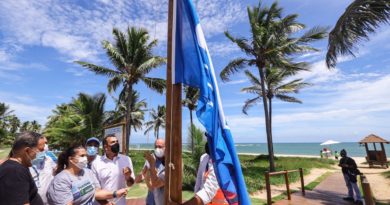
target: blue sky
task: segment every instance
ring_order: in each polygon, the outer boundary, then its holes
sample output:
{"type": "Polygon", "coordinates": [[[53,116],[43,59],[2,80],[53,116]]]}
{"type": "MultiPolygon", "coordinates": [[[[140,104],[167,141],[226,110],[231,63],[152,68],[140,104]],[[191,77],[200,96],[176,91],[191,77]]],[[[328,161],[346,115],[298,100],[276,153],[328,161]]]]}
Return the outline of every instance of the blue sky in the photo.
{"type": "MultiPolygon", "coordinates": [[[[0,5],[0,92],[0,101],[8,104],[22,120],[38,120],[43,125],[57,104],[68,102],[80,92],[92,94],[106,91],[107,78],[95,75],[72,62],[76,60],[83,60],[111,67],[101,47],[101,41],[105,39],[112,40],[111,32],[114,25],[123,30],[128,26],[140,26],[149,30],[151,37],[159,39],[159,45],[154,52],[158,55],[166,56],[167,0],[17,0],[1,0],[0,5]]],[[[324,58],[327,40],[313,44],[322,51],[315,53],[311,53],[298,57],[312,63],[312,71],[299,74],[299,78],[303,78],[314,85],[301,91],[297,96],[304,104],[294,104],[274,101],[274,142],[316,142],[332,139],[342,141],[357,141],[371,132],[390,139],[390,103],[390,95],[388,91],[390,87],[390,26],[383,25],[376,34],[370,36],[370,41],[361,43],[357,58],[343,57],[335,69],[329,70],[325,67],[324,58]]],[[[243,54],[223,36],[223,31],[228,30],[235,36],[249,36],[246,7],[259,4],[256,0],[198,0],[195,1],[217,74],[230,60],[243,54]]],[[[249,85],[243,73],[237,75],[228,83],[219,82],[221,94],[226,116],[236,142],[265,142],[264,120],[261,103],[251,109],[248,116],[241,113],[243,102],[252,96],[239,92],[242,87],[249,85]]],[[[280,0],[285,14],[299,13],[299,21],[310,27],[318,25],[325,26],[332,26],[351,1],[331,0],[302,0],[298,1],[280,0]]],[[[141,84],[136,87],[141,93],[141,97],[146,99],[151,109],[165,103],[165,97],[151,92],[141,84]]],[[[153,135],[145,136],[140,132],[133,135],[131,142],[146,142],[148,137],[152,139],[153,135]]],[[[166,67],[162,67],[151,73],[151,76],[164,77],[166,67]]],[[[183,131],[189,122],[188,111],[183,109],[183,131]]],[[[108,95],[106,109],[114,109],[114,104],[108,95]]],[[[267,0],[266,4],[272,3],[267,0]]]]}

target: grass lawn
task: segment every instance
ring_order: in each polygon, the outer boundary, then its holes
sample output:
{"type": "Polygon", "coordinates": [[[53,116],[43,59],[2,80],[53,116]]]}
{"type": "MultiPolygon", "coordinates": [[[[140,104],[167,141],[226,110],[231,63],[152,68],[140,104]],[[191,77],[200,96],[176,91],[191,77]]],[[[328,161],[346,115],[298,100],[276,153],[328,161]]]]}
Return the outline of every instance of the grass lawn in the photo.
{"type": "Polygon", "coordinates": [[[8,155],[10,151],[11,148],[9,147],[0,147],[0,159],[5,159],[8,155]]]}

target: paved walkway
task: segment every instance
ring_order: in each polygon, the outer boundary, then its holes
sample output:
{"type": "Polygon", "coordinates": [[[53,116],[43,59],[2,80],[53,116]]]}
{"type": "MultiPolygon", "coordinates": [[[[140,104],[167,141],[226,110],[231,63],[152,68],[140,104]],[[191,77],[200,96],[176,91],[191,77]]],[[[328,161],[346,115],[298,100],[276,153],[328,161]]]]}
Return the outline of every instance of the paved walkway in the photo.
{"type": "Polygon", "coordinates": [[[347,196],[347,188],[346,188],[343,176],[341,172],[336,172],[328,177],[317,186],[314,190],[310,191],[306,191],[306,195],[303,197],[301,192],[292,193],[291,197],[291,201],[287,200],[282,200],[273,204],[276,205],[350,205],[354,203],[348,202],[343,200],[342,198],[347,196]]]}

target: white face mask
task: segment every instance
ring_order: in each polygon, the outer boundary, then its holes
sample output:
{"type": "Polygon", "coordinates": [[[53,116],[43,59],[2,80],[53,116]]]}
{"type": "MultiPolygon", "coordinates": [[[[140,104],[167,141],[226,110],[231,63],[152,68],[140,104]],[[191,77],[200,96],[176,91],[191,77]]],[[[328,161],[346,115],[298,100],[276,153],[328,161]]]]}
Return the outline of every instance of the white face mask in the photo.
{"type": "Polygon", "coordinates": [[[77,163],[74,164],[80,169],[83,169],[87,167],[88,161],[86,156],[82,157],[77,157],[78,161],[77,163]]]}
{"type": "Polygon", "coordinates": [[[48,151],[49,149],[48,144],[45,144],[44,149],[44,151],[48,151]]]}
{"type": "Polygon", "coordinates": [[[160,158],[164,157],[165,151],[165,149],[163,148],[156,148],[154,152],[156,156],[156,157],[160,158]]]}

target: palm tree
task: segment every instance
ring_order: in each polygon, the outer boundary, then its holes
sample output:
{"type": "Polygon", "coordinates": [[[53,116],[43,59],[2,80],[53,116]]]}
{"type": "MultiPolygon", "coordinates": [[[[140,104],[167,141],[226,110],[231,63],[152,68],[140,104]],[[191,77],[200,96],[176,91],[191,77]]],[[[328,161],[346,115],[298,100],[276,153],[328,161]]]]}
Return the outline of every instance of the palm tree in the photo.
{"type": "MultiPolygon", "coordinates": [[[[193,121],[193,111],[197,108],[197,104],[199,96],[199,89],[187,86],[184,89],[186,95],[185,98],[182,103],[183,105],[183,106],[187,107],[190,113],[190,122],[192,128],[194,126],[193,121]]],[[[191,148],[192,154],[194,151],[194,145],[193,132],[192,134],[193,129],[190,129],[191,133],[191,148]]]]}
{"type": "Polygon", "coordinates": [[[11,134],[15,134],[18,130],[21,125],[21,121],[19,119],[16,115],[11,115],[8,120],[10,128],[10,132],[11,134]]]}
{"type": "MultiPolygon", "coordinates": [[[[157,44],[157,39],[149,42],[149,37],[148,32],[144,29],[138,29],[133,27],[127,29],[127,35],[116,28],[113,29],[113,33],[115,41],[114,45],[105,39],[102,43],[108,57],[115,68],[112,69],[90,63],[79,61],[77,63],[91,71],[95,72],[96,74],[106,76],[110,78],[107,87],[109,92],[111,93],[116,91],[118,87],[123,86],[118,99],[124,101],[128,111],[130,111],[132,106],[131,104],[133,95],[128,93],[133,93],[134,87],[138,82],[142,81],[150,88],[160,93],[162,93],[165,87],[165,83],[164,79],[146,77],[147,74],[153,69],[165,63],[165,59],[161,57],[152,55],[152,50],[157,44]],[[119,98],[125,98],[125,100],[121,99],[119,98]]],[[[134,126],[130,123],[133,121],[131,112],[126,112],[126,127],[134,126]]],[[[126,151],[128,152],[131,130],[131,128],[126,130],[126,151]]]]}
{"type": "MultiPolygon", "coordinates": [[[[272,101],[274,97],[284,102],[303,103],[298,99],[287,94],[291,93],[298,93],[300,89],[301,89],[311,84],[302,82],[302,79],[296,79],[286,82],[287,78],[291,77],[294,73],[283,69],[277,68],[266,68],[266,95],[268,100],[269,108],[269,121],[271,128],[271,134],[272,132],[272,101]]],[[[249,80],[252,84],[252,86],[243,88],[240,91],[257,95],[254,98],[246,100],[242,110],[243,114],[247,114],[248,109],[258,103],[261,103],[262,93],[260,80],[248,70],[246,70],[245,73],[249,80]]]]}
{"type": "Polygon", "coordinates": [[[21,132],[28,131],[30,127],[30,122],[28,121],[24,121],[26,122],[23,122],[20,128],[20,130],[21,132]]]}
{"type": "MultiPolygon", "coordinates": [[[[143,123],[144,119],[144,115],[146,110],[147,104],[145,100],[146,99],[139,100],[139,93],[133,90],[130,104],[132,105],[131,108],[130,112],[131,118],[130,125],[130,129],[137,131],[142,128],[143,123]]],[[[126,118],[127,108],[125,100],[127,97],[119,99],[120,100],[116,101],[117,105],[115,110],[106,112],[106,116],[105,123],[103,123],[107,125],[122,122],[126,118]]]]}
{"type": "Polygon", "coordinates": [[[145,135],[153,129],[154,130],[154,134],[157,140],[158,138],[159,140],[159,133],[160,127],[163,128],[165,128],[166,112],[166,108],[165,106],[161,106],[159,105],[157,109],[157,113],[154,109],[151,110],[150,115],[152,116],[152,120],[149,121],[145,123],[146,129],[146,130],[144,133],[145,135]]]}
{"type": "Polygon", "coordinates": [[[363,40],[369,40],[368,34],[373,33],[383,23],[390,23],[390,0],[355,0],[347,7],[345,11],[338,20],[335,26],[329,35],[328,50],[326,56],[326,63],[329,68],[335,67],[337,63],[337,57],[340,55],[350,55],[354,56],[354,51],[356,48],[356,44],[363,40]]]}
{"type": "Polygon", "coordinates": [[[42,126],[35,120],[33,120],[32,122],[31,120],[30,127],[28,129],[29,131],[36,132],[40,132],[42,126]]]}
{"type": "Polygon", "coordinates": [[[104,107],[106,99],[105,95],[101,93],[96,94],[93,96],[83,93],[79,93],[78,98],[73,100],[73,101],[70,105],[75,111],[76,113],[84,117],[83,123],[85,130],[84,134],[88,137],[95,136],[100,136],[102,132],[104,116],[104,107]]]}
{"type": "Polygon", "coordinates": [[[13,111],[11,110],[9,110],[9,106],[4,103],[0,103],[0,120],[3,120],[5,117],[10,115],[13,111]]]}
{"type": "Polygon", "coordinates": [[[298,14],[293,14],[282,17],[282,13],[283,9],[279,7],[276,1],[270,7],[262,6],[261,1],[259,5],[247,9],[251,31],[251,35],[249,39],[240,37],[235,39],[227,30],[224,34],[246,54],[252,58],[238,58],[233,60],[221,71],[220,76],[223,81],[228,81],[232,75],[247,67],[256,67],[259,75],[265,119],[270,169],[271,171],[275,170],[273,155],[273,151],[272,134],[270,124],[269,108],[267,100],[265,77],[265,73],[266,67],[277,67],[290,70],[307,70],[307,63],[303,62],[294,62],[294,56],[307,52],[316,51],[316,49],[310,46],[309,43],[326,37],[326,28],[316,27],[307,31],[302,35],[297,34],[305,28],[305,25],[297,22],[298,14]]]}

